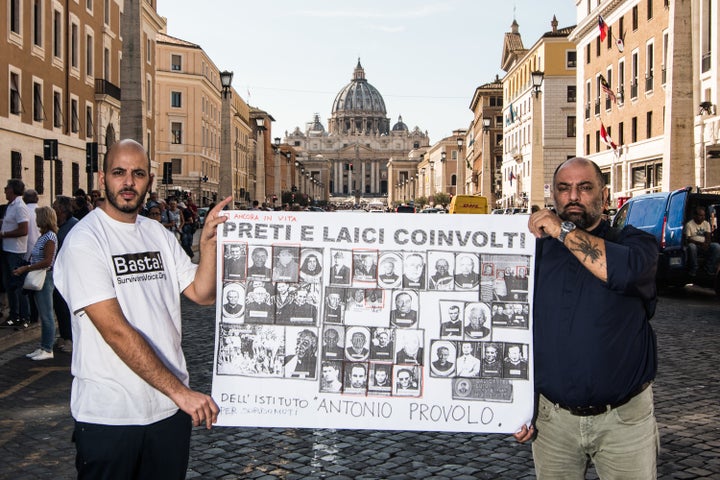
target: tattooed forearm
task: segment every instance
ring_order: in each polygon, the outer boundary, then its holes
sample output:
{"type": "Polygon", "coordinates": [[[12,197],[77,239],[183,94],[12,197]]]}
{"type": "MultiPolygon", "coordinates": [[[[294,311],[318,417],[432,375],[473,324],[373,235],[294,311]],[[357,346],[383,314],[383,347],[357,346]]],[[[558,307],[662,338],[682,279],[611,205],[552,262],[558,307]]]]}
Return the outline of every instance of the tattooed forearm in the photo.
{"type": "Polygon", "coordinates": [[[592,263],[595,263],[602,259],[603,253],[598,245],[598,241],[592,241],[588,238],[576,238],[572,243],[570,250],[579,253],[578,257],[583,256],[582,262],[587,262],[588,260],[592,263]]]}
{"type": "Polygon", "coordinates": [[[606,249],[605,241],[601,238],[594,236],[583,230],[577,229],[566,236],[565,245],[569,250],[580,262],[587,270],[603,282],[607,282],[608,278],[607,266],[606,249]]]}

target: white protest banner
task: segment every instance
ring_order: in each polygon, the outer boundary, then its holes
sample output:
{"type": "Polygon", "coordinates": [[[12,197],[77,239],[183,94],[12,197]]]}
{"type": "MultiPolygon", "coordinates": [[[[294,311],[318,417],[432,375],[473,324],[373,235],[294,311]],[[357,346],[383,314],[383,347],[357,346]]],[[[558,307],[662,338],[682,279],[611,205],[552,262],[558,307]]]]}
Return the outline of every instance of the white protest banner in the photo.
{"type": "Polygon", "coordinates": [[[217,425],[238,426],[421,430],[511,433],[531,419],[533,407],[532,328],[531,313],[535,238],[527,231],[527,215],[454,215],[227,211],[228,220],[218,230],[218,289],[212,395],[221,410],[217,425]]]}

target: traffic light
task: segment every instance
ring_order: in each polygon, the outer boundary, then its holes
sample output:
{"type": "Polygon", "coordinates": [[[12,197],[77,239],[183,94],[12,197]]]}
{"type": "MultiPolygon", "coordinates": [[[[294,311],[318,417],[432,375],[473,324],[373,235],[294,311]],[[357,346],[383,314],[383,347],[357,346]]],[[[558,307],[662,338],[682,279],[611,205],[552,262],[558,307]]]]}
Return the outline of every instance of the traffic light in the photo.
{"type": "Polygon", "coordinates": [[[98,142],[86,142],[86,172],[91,173],[98,172],[98,142]]]}
{"type": "Polygon", "coordinates": [[[172,162],[164,162],[163,165],[163,173],[162,184],[173,184],[172,175],[172,162]]]}
{"type": "Polygon", "coordinates": [[[58,140],[54,139],[44,139],[43,150],[43,160],[57,160],[58,156],[58,140]]]}

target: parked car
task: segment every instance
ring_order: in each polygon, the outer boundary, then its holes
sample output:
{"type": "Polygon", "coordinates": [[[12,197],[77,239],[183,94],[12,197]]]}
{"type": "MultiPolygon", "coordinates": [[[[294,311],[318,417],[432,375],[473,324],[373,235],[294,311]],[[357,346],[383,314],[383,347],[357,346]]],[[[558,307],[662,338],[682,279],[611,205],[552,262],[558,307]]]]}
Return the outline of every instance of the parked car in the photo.
{"type": "Polygon", "coordinates": [[[414,206],[406,205],[400,205],[394,210],[398,213],[416,213],[416,209],[414,206]]]}
{"type": "MultiPolygon", "coordinates": [[[[618,211],[613,220],[613,226],[620,228],[630,224],[656,237],[659,253],[657,280],[658,287],[683,286],[690,283],[715,289],[716,293],[720,296],[720,274],[707,275],[701,267],[695,277],[690,276],[687,267],[687,259],[684,238],[684,226],[692,217],[693,207],[704,206],[710,219],[710,213],[720,214],[720,194],[711,194],[693,193],[691,187],[669,192],[661,192],[642,195],[628,199],[618,211]]],[[[699,257],[698,260],[702,266],[705,258],[699,257]]]]}
{"type": "Polygon", "coordinates": [[[200,228],[204,227],[205,219],[209,210],[209,207],[200,207],[197,212],[198,216],[198,219],[200,228]]]}
{"type": "Polygon", "coordinates": [[[444,209],[440,208],[424,208],[424,209],[418,212],[419,213],[427,213],[425,214],[434,213],[446,213],[446,211],[444,209]]]}

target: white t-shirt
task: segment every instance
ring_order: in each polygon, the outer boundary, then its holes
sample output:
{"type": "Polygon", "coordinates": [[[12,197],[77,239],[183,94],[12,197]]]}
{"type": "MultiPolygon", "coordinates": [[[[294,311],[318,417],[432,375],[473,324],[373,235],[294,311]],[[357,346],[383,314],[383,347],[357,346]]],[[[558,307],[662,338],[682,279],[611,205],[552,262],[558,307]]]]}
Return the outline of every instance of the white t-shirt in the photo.
{"type": "Polygon", "coordinates": [[[127,320],[150,344],[160,359],[184,384],[188,386],[188,374],[181,346],[181,318],[180,295],[193,281],[197,267],[192,263],[172,234],[157,221],[139,216],[134,224],[115,221],[100,209],[94,209],[70,231],[57,258],[54,277],[55,285],[68,303],[72,315],[72,330],[74,342],[72,365],[73,382],[71,397],[71,412],[76,421],[112,425],[150,424],[171,416],[179,409],[170,399],[140,378],[120,359],[104,340],[83,310],[85,306],[116,297],[127,320]]]}
{"type": "MultiPolygon", "coordinates": [[[[1,232],[9,232],[17,229],[20,223],[29,223],[29,215],[28,208],[21,196],[17,196],[12,202],[8,204],[2,224],[1,232]]],[[[28,250],[28,238],[26,234],[25,236],[4,238],[2,240],[2,246],[4,251],[14,253],[26,254],[28,250]]]]}
{"type": "Polygon", "coordinates": [[[28,211],[28,225],[27,248],[26,260],[29,261],[31,253],[37,241],[40,236],[40,232],[37,224],[36,215],[37,203],[26,204],[28,211]]]}
{"type": "Polygon", "coordinates": [[[703,221],[701,224],[697,224],[694,220],[690,220],[686,225],[685,230],[686,237],[697,242],[705,242],[706,238],[706,233],[712,232],[711,231],[710,225],[707,221],[703,221]]]}

